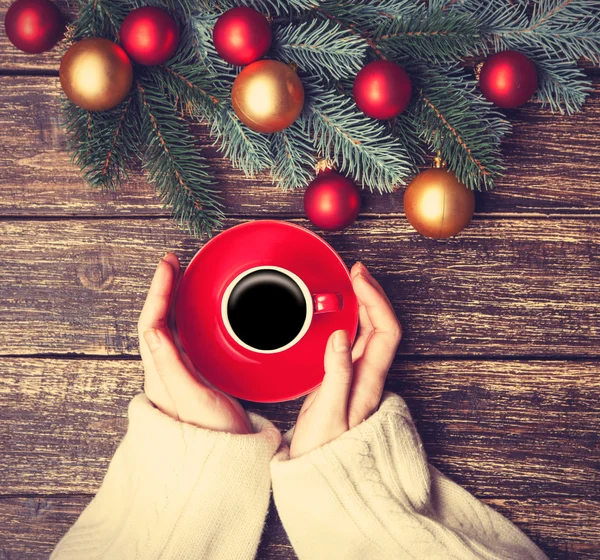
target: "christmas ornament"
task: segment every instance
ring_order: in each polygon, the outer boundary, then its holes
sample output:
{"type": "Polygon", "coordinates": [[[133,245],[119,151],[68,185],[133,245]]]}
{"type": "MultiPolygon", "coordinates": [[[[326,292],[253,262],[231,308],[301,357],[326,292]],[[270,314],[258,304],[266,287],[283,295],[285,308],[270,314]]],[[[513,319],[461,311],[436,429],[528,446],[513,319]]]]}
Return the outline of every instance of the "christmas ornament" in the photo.
{"type": "Polygon", "coordinates": [[[157,7],[147,6],[136,9],[129,13],[122,23],[120,31],[120,39],[122,47],[132,59],[142,65],[151,66],[164,63],[174,55],[178,47],[180,35],[178,26],[176,21],[167,11],[157,7]]]}
{"type": "Polygon", "coordinates": [[[325,230],[341,230],[353,223],[356,219],[360,211],[361,201],[359,189],[352,180],[334,171],[330,168],[324,168],[308,186],[304,195],[304,207],[306,215],[313,224],[325,230]]]}
{"type": "Polygon", "coordinates": [[[254,9],[247,7],[236,7],[227,11],[218,18],[213,30],[213,41],[218,54],[228,63],[240,66],[245,66],[263,57],[270,48],[272,38],[271,27],[266,17],[254,9]]]}
{"type": "Polygon", "coordinates": [[[65,93],[70,100],[81,108],[92,111],[102,111],[118,105],[126,96],[131,87],[133,76],[132,65],[125,51],[111,41],[101,38],[88,38],[73,44],[65,54],[61,62],[59,73],[61,85],[65,93]]]}
{"type": "Polygon", "coordinates": [[[453,172],[446,169],[443,160],[439,156],[434,159],[433,167],[418,174],[409,184],[404,194],[404,209],[408,222],[422,235],[436,239],[451,237],[463,230],[470,223],[475,207],[475,199],[473,191],[469,189],[458,180],[453,172]]]}
{"type": "Polygon", "coordinates": [[[12,44],[17,48],[28,53],[39,53],[49,50],[62,38],[65,26],[64,18],[58,8],[48,0],[17,0],[9,8],[6,13],[4,22],[6,34],[12,44]]]}
{"type": "Polygon", "coordinates": [[[500,108],[516,108],[527,102],[533,95],[537,87],[537,73],[534,65],[530,59],[517,51],[507,50],[492,55],[484,63],[479,76],[479,85],[484,97],[500,108]]]}
{"type": "Polygon", "coordinates": [[[379,60],[370,63],[363,67],[356,76],[353,87],[353,95],[358,108],[369,117],[385,120],[398,116],[406,107],[410,101],[412,90],[412,83],[407,73],[401,66],[394,62],[386,60],[379,60]]]}
{"type": "Polygon", "coordinates": [[[295,70],[289,65],[273,60],[260,60],[249,65],[240,72],[234,82],[232,89],[232,103],[234,111],[241,121],[254,131],[265,133],[271,133],[280,131],[290,126],[298,117],[303,107],[304,101],[304,88],[295,70]]]}

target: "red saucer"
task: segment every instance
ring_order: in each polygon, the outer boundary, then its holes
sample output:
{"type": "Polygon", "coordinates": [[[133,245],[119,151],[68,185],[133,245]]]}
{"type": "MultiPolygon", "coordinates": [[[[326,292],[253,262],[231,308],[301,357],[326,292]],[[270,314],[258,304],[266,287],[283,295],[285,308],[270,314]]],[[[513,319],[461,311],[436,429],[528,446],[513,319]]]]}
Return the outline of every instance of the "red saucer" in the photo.
{"type": "Polygon", "coordinates": [[[325,347],[331,333],[339,329],[347,329],[353,343],[358,325],[358,304],[352,288],[348,269],[333,248],[317,235],[302,227],[284,221],[261,220],[244,223],[225,231],[210,240],[192,259],[180,283],[176,307],[177,326],[184,348],[194,364],[206,379],[228,394],[246,400],[260,402],[276,402],[297,398],[313,390],[321,383],[324,373],[323,364],[325,347]],[[304,281],[311,293],[340,293],[343,299],[343,308],[339,311],[314,315],[309,330],[295,346],[281,352],[270,354],[257,353],[238,345],[225,328],[220,310],[222,296],[230,282],[242,272],[250,268],[269,265],[282,267],[296,274],[304,281]]]}

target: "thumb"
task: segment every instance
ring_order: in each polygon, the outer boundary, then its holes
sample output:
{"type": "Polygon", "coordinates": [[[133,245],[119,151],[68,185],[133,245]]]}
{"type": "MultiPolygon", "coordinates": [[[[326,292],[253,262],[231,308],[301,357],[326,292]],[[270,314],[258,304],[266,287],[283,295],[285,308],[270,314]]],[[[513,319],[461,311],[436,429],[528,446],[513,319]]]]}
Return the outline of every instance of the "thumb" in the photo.
{"type": "Polygon", "coordinates": [[[348,401],[353,378],[353,372],[349,333],[344,330],[338,330],[331,335],[327,343],[324,360],[325,375],[318,394],[320,405],[328,408],[333,415],[342,415],[347,418],[348,401]]]}

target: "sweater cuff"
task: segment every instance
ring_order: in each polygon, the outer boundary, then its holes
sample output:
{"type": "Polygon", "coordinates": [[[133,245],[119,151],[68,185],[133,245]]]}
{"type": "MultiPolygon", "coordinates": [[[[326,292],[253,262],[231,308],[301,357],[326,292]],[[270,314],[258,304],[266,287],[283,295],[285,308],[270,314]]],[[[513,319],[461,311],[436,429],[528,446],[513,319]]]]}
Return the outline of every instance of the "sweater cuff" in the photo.
{"type": "Polygon", "coordinates": [[[396,394],[385,391],[378,410],[367,419],[334,440],[299,457],[290,460],[289,447],[293,433],[293,428],[283,435],[282,445],[270,464],[274,487],[289,484],[292,479],[305,476],[307,472],[317,470],[325,474],[331,486],[338,486],[341,481],[337,478],[341,470],[351,479],[352,485],[357,491],[357,499],[362,492],[370,496],[374,490],[380,495],[382,486],[388,489],[397,498],[401,495],[410,507],[418,511],[428,504],[431,480],[426,454],[407,406],[403,399],[396,394]]]}
{"type": "Polygon", "coordinates": [[[215,552],[225,557],[254,558],[269,503],[270,485],[269,463],[280,443],[280,433],[272,423],[260,416],[251,414],[250,418],[255,434],[233,434],[208,430],[174,420],[153,406],[142,393],[133,399],[128,409],[129,423],[126,435],[113,458],[99,492],[58,546],[52,558],[68,559],[93,558],[181,558],[206,557],[215,552]]]}

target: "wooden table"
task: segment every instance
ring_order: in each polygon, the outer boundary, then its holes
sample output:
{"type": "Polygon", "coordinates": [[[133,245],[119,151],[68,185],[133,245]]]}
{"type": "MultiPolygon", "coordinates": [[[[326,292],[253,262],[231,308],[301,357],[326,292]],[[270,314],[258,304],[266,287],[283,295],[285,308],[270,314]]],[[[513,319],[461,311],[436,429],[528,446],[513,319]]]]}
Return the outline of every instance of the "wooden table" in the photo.
{"type": "MultiPolygon", "coordinates": [[[[508,173],[495,191],[478,196],[477,213],[470,227],[455,239],[438,242],[421,237],[409,227],[403,214],[401,191],[388,196],[365,195],[363,212],[355,225],[343,232],[323,234],[349,265],[360,258],[383,284],[404,326],[404,337],[386,386],[407,398],[433,464],[519,525],[553,558],[600,559],[600,172],[598,162],[600,119],[600,72],[590,69],[595,89],[582,114],[571,117],[554,116],[534,103],[509,114],[515,133],[504,142],[508,173]]],[[[44,558],[94,495],[126,426],[126,404],[143,386],[135,325],[154,267],[166,250],[175,250],[186,263],[203,243],[180,232],[154,198],[151,188],[138,175],[118,193],[106,195],[88,190],[76,168],[70,164],[60,126],[58,69],[59,49],[34,57],[11,49],[3,33],[0,37],[0,236],[3,260],[0,290],[0,560],[44,558]]],[[[267,177],[247,180],[213,150],[207,149],[229,208],[225,228],[256,218],[284,218],[312,228],[302,214],[302,192],[278,192],[267,177]]],[[[273,507],[259,557],[293,559],[294,555],[273,507]]],[[[300,402],[250,406],[285,429],[293,424],[300,402]]],[[[201,143],[208,144],[204,129],[197,129],[201,143]]],[[[0,0],[0,12],[5,13],[10,0],[0,0]]]]}

